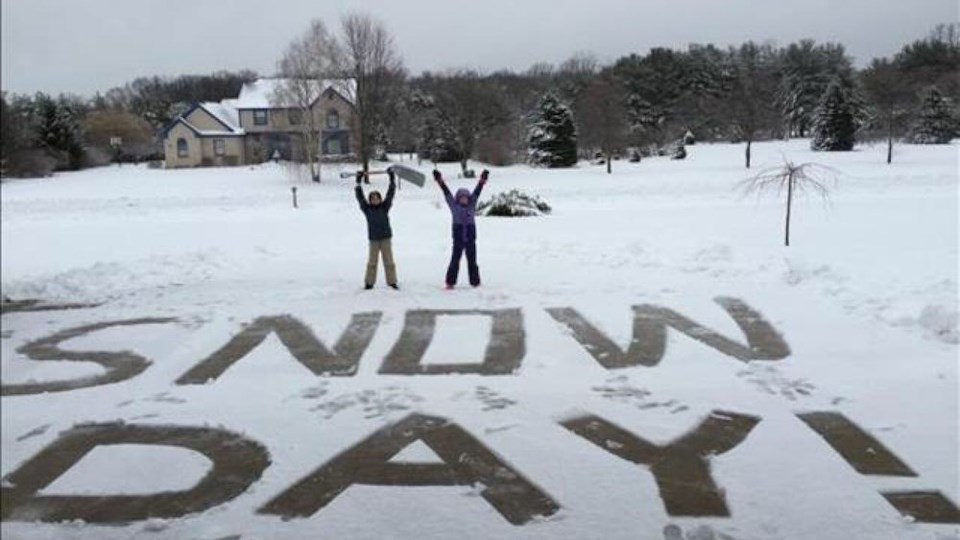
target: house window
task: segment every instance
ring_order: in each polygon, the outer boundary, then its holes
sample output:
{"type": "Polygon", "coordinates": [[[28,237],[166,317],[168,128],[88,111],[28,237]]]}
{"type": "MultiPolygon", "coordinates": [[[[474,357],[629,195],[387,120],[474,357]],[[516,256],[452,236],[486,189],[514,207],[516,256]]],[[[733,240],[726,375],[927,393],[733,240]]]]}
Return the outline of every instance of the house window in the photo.
{"type": "Polygon", "coordinates": [[[264,109],[253,110],[254,125],[260,126],[264,126],[268,124],[268,111],[264,109]]]}
{"type": "Polygon", "coordinates": [[[226,154],[225,149],[225,143],[223,139],[214,139],[213,143],[214,147],[214,154],[217,156],[223,156],[226,154]]]}
{"type": "Polygon", "coordinates": [[[302,111],[299,109],[288,109],[288,120],[290,125],[298,125],[302,123],[302,111]]]}
{"type": "Polygon", "coordinates": [[[189,155],[189,149],[187,141],[183,138],[179,138],[176,143],[177,147],[177,156],[180,158],[187,158],[189,155]]]}
{"type": "Polygon", "coordinates": [[[327,141],[327,154],[334,155],[338,155],[342,154],[342,148],[340,139],[336,138],[332,138],[327,141]]]}
{"type": "Polygon", "coordinates": [[[326,119],[326,127],[329,129],[336,129],[340,128],[340,119],[339,112],[335,109],[331,109],[327,112],[326,119]]]}

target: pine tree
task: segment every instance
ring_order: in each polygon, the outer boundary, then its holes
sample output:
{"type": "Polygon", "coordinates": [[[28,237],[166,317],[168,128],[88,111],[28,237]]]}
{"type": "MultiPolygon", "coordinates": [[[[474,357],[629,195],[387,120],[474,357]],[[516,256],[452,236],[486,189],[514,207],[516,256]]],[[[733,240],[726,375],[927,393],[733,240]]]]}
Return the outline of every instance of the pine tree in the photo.
{"type": "Polygon", "coordinates": [[[846,151],[853,149],[857,127],[856,115],[849,92],[844,89],[840,82],[835,80],[827,88],[820,101],[813,118],[813,138],[810,145],[813,150],[838,151],[846,151]]]}
{"type": "Polygon", "coordinates": [[[460,161],[461,155],[456,148],[456,134],[450,124],[436,109],[424,112],[418,135],[418,153],[421,159],[427,159],[434,163],[460,161]]]}
{"type": "Polygon", "coordinates": [[[572,113],[569,108],[558,99],[554,94],[548,93],[541,99],[533,116],[533,121],[529,131],[530,158],[533,164],[554,168],[574,166],[577,161],[577,135],[572,113]]]}
{"type": "Polygon", "coordinates": [[[64,98],[57,100],[38,92],[34,103],[36,119],[35,135],[37,146],[44,149],[58,161],[57,168],[61,169],[76,170],[82,167],[84,158],[83,138],[78,113],[70,103],[64,98]]]}
{"type": "Polygon", "coordinates": [[[948,144],[957,133],[957,124],[952,114],[949,99],[943,96],[937,87],[931,86],[924,92],[922,103],[917,122],[911,137],[912,141],[918,144],[948,144]]]}

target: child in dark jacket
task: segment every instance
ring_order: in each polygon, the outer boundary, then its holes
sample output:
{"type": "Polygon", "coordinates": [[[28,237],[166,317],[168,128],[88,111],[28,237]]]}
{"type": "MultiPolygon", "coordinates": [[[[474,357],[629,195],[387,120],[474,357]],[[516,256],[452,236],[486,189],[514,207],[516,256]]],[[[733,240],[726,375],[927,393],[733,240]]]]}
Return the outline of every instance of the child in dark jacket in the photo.
{"type": "Polygon", "coordinates": [[[453,288],[457,281],[462,253],[466,252],[470,285],[476,287],[481,283],[476,253],[476,233],[475,216],[477,203],[482,190],[489,177],[489,171],[485,170],[481,173],[480,179],[472,193],[464,188],[459,189],[453,196],[438,170],[433,170],[433,177],[443,191],[447,204],[451,212],[453,222],[452,226],[453,246],[451,258],[447,271],[445,282],[448,289],[453,288]]]}
{"type": "Polygon", "coordinates": [[[358,171],[356,175],[355,195],[361,210],[366,218],[369,243],[369,251],[364,282],[366,290],[372,289],[377,277],[378,259],[382,256],[386,277],[387,284],[394,289],[398,289],[396,272],[391,243],[392,233],[389,218],[389,214],[396,189],[394,172],[388,168],[389,186],[385,199],[381,200],[381,194],[377,191],[371,191],[368,200],[364,199],[363,191],[361,185],[365,175],[363,171],[358,171]]]}

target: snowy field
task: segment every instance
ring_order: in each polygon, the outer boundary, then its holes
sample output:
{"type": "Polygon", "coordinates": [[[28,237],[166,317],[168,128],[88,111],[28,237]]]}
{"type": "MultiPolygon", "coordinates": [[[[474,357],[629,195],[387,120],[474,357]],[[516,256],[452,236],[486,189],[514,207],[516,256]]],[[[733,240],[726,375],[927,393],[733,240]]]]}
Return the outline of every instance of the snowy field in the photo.
{"type": "MultiPolygon", "coordinates": [[[[958,146],[898,146],[891,166],[881,144],[846,153],[812,153],[806,140],[755,144],[753,172],[789,159],[833,166],[838,177],[828,202],[802,196],[794,208],[790,248],[783,247],[783,197],[743,194],[742,145],[693,145],[685,162],[653,157],[638,164],[615,162],[613,175],[591,164],[564,171],[494,167],[483,198],[514,188],[541,196],[555,208],[547,218],[479,218],[478,248],[483,287],[451,290],[441,286],[450,248],[449,215],[436,186],[401,185],[391,216],[401,291],[387,289],[361,290],[368,240],[349,182],[328,166],[321,185],[292,180],[279,165],[172,171],[123,166],[2,184],[2,293],[9,298],[95,307],[5,312],[2,317],[2,454],[4,539],[449,538],[771,540],[943,540],[960,538],[958,359],[958,146]],[[291,205],[291,186],[298,187],[299,209],[291,205]]],[[[452,188],[474,186],[443,165],[452,188]]]]}

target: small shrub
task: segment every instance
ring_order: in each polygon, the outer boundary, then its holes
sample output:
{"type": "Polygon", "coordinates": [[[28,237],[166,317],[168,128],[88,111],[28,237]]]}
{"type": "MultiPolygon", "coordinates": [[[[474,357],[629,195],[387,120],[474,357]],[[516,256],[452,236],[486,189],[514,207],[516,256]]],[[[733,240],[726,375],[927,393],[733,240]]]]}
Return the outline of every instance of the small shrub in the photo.
{"type": "Polygon", "coordinates": [[[506,217],[529,217],[550,214],[553,208],[537,196],[530,196],[515,189],[505,193],[498,193],[489,200],[479,204],[477,209],[478,215],[506,217]]]}
{"type": "Polygon", "coordinates": [[[683,141],[677,141],[677,142],[671,152],[671,159],[676,160],[682,160],[686,158],[687,154],[683,141]]]}
{"type": "Polygon", "coordinates": [[[50,176],[56,168],[56,159],[43,150],[35,149],[22,149],[14,152],[4,161],[2,169],[2,176],[7,177],[19,177],[23,178],[34,177],[43,177],[50,176]]]}

